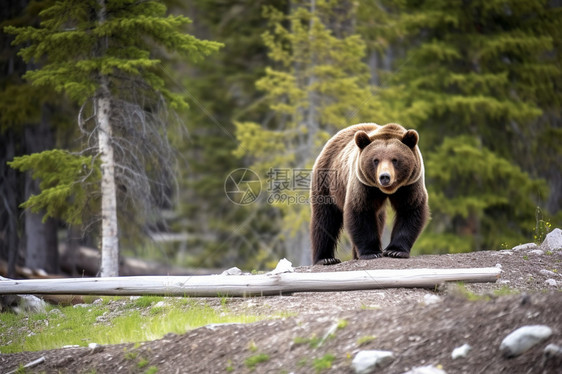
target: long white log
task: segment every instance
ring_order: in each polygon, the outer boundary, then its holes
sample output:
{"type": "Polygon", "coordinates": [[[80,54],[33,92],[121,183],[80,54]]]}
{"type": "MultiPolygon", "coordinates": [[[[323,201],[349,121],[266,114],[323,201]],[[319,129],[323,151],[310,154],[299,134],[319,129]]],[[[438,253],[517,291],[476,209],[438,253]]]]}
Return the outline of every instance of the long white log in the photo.
{"type": "Polygon", "coordinates": [[[495,282],[499,277],[501,270],[497,268],[473,268],[469,269],[420,269],[378,270],[308,273],[291,273],[252,275],[169,276],[147,276],[88,278],[71,278],[32,280],[8,280],[0,281],[0,294],[53,294],[98,295],[151,295],[204,297],[225,296],[244,296],[289,294],[296,292],[321,292],[391,288],[431,288],[444,282],[495,282]]]}

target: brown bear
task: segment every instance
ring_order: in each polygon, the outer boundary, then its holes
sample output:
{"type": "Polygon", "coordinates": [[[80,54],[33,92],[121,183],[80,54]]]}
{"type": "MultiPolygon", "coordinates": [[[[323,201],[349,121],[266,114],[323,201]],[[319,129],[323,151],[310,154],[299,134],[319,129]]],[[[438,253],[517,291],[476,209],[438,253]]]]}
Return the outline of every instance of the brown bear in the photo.
{"type": "Polygon", "coordinates": [[[414,130],[407,130],[400,125],[392,123],[382,126],[371,123],[353,125],[340,131],[327,142],[314,164],[311,185],[311,231],[313,264],[321,263],[325,265],[337,264],[341,261],[335,257],[335,249],[342,226],[346,228],[353,243],[353,259],[371,259],[383,256],[402,258],[408,258],[411,248],[428,221],[429,216],[428,197],[424,177],[424,166],[422,156],[418,146],[419,134],[414,130]],[[395,210],[396,215],[389,245],[382,252],[381,247],[381,237],[385,221],[385,203],[387,198],[395,210]]]}

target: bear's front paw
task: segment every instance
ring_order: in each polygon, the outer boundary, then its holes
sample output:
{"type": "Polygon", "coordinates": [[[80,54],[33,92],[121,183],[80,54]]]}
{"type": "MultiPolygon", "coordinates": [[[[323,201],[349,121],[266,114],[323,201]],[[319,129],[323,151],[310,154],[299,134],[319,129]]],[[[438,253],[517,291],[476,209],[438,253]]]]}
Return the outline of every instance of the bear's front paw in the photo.
{"type": "Polygon", "coordinates": [[[401,250],[391,249],[386,249],[383,251],[383,255],[386,257],[399,258],[409,258],[410,256],[409,252],[401,250]]]}
{"type": "Polygon", "coordinates": [[[359,258],[361,260],[368,260],[372,259],[381,258],[382,257],[382,253],[378,252],[378,253],[369,254],[365,255],[360,255],[359,258]]]}
{"type": "Polygon", "coordinates": [[[316,263],[317,265],[319,264],[327,266],[341,263],[341,260],[337,258],[324,258],[326,259],[322,259],[316,263]]]}

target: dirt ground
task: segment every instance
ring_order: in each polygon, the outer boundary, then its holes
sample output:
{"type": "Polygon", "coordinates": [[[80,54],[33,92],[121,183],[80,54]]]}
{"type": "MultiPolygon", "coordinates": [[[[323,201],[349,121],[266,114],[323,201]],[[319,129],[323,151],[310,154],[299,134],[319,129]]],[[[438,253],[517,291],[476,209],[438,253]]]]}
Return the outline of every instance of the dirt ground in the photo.
{"type": "MultiPolygon", "coordinates": [[[[141,343],[89,348],[69,348],[47,351],[0,355],[0,373],[6,373],[41,357],[45,358],[44,362],[25,372],[68,373],[288,373],[353,373],[351,362],[359,350],[390,350],[396,359],[377,373],[403,373],[415,367],[432,365],[450,373],[562,373],[562,358],[545,358],[544,347],[551,343],[562,347],[562,251],[537,253],[534,249],[474,252],[466,254],[430,255],[401,259],[384,258],[365,261],[351,261],[330,267],[318,266],[297,268],[298,272],[339,271],[371,269],[502,267],[502,275],[496,283],[467,284],[466,289],[457,285],[444,285],[436,289],[383,289],[364,291],[313,293],[297,293],[286,296],[227,299],[230,310],[250,310],[254,313],[271,314],[286,311],[290,317],[247,324],[226,324],[202,327],[179,335],[170,334],[159,340],[141,343]],[[546,324],[554,330],[551,337],[520,356],[508,359],[500,355],[499,346],[505,336],[522,325],[546,324]],[[473,347],[466,357],[453,360],[451,356],[453,349],[466,343],[473,347]],[[429,298],[437,295],[441,301],[432,304],[429,298]]],[[[221,300],[208,298],[200,301],[221,307],[221,300]]]]}

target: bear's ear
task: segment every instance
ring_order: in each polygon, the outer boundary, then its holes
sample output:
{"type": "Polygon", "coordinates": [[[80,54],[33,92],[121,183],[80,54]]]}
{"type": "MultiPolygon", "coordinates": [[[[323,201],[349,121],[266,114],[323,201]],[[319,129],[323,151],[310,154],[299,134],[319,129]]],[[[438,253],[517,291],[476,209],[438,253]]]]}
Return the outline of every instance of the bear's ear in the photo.
{"type": "Polygon", "coordinates": [[[402,139],[402,142],[410,148],[414,148],[417,144],[419,140],[419,136],[417,132],[414,130],[408,130],[404,135],[402,139]]]}
{"type": "Polygon", "coordinates": [[[355,135],[355,142],[357,146],[361,149],[363,149],[371,143],[371,140],[366,132],[362,131],[358,131],[355,135]]]}

